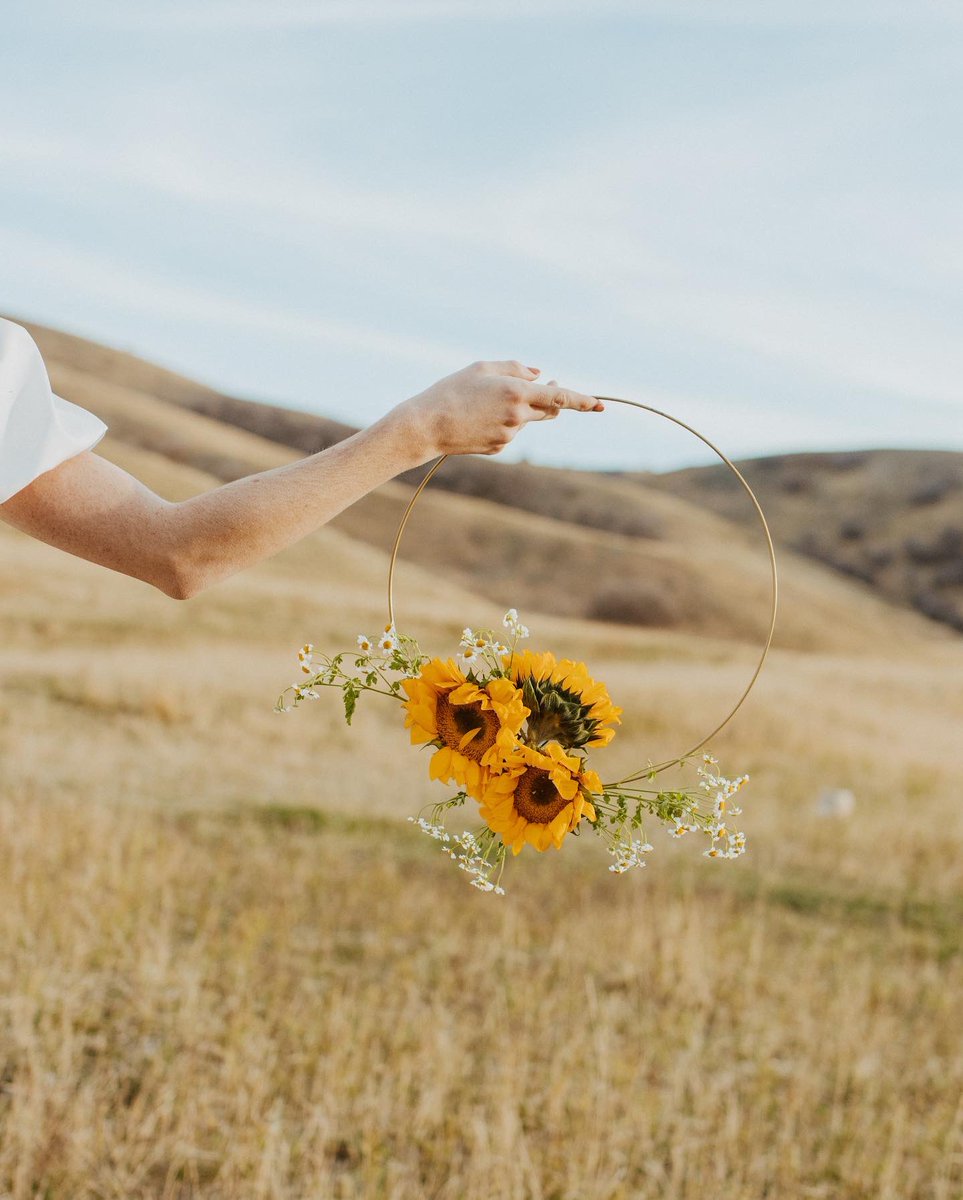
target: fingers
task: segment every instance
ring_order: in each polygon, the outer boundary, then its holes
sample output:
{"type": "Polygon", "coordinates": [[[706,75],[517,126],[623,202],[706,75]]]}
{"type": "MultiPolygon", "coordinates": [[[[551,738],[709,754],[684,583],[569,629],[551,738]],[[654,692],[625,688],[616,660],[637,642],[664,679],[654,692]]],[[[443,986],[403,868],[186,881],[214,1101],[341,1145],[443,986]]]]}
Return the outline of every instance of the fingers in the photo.
{"type": "MultiPolygon", "coordinates": [[[[546,420],[553,420],[558,417],[561,407],[538,407],[529,403],[529,410],[531,414],[529,420],[537,421],[546,420]]],[[[548,388],[558,388],[558,383],[556,379],[551,379],[544,385],[548,388]]]]}
{"type": "Polygon", "coordinates": [[[541,420],[550,415],[555,416],[563,409],[570,409],[583,412],[604,410],[604,405],[595,397],[582,394],[560,386],[553,380],[546,384],[530,383],[526,389],[526,400],[531,407],[540,411],[541,420]]]}

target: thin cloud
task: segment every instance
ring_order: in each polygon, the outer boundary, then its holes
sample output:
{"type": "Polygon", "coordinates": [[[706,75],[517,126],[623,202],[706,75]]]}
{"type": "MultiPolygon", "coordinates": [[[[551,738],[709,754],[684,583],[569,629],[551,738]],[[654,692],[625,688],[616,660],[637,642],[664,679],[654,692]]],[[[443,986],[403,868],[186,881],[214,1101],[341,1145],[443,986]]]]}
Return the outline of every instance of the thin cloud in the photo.
{"type": "MultiPolygon", "coordinates": [[[[690,257],[677,255],[659,231],[664,221],[656,205],[651,212],[634,207],[648,185],[631,177],[617,151],[619,135],[578,148],[579,173],[572,173],[560,197],[552,164],[522,185],[493,181],[489,198],[459,197],[441,204],[433,196],[341,187],[271,171],[254,183],[226,163],[193,164],[191,152],[173,147],[91,158],[54,141],[46,149],[68,175],[98,174],[112,183],[134,183],[218,212],[260,211],[269,227],[300,221],[306,228],[378,232],[406,243],[425,238],[438,254],[438,238],[482,252],[496,248],[523,262],[566,274],[617,305],[625,319],[668,334],[689,336],[693,344],[736,348],[830,382],[919,401],[963,405],[963,349],[947,316],[920,311],[918,299],[901,307],[889,294],[853,295],[842,279],[827,280],[820,290],[767,281],[712,279],[703,268],[693,277],[690,257]]],[[[135,292],[168,313],[176,308],[236,327],[256,325],[302,337],[321,337],[344,346],[387,353],[436,369],[476,357],[472,352],[339,322],[242,303],[191,288],[187,293],[144,278],[135,292]]],[[[43,162],[40,139],[28,138],[6,148],[9,162],[22,151],[30,162],[43,162]]],[[[91,279],[118,289],[121,279],[102,259],[91,262],[91,279]]],[[[713,131],[723,153],[737,161],[741,150],[725,141],[721,120],[713,131]]],[[[698,157],[682,169],[696,178],[701,169],[698,157]]],[[[756,134],[756,152],[766,153],[756,134]]]]}
{"type": "Polygon", "coordinates": [[[596,0],[592,4],[582,0],[277,0],[272,4],[233,0],[203,4],[171,2],[162,5],[139,5],[130,0],[102,0],[79,7],[58,3],[36,6],[34,12],[49,19],[52,12],[77,24],[94,24],[144,30],[289,30],[344,26],[370,26],[467,21],[492,23],[552,19],[594,22],[607,18],[675,24],[777,28],[853,27],[857,26],[914,29],[963,25],[963,12],[956,0],[918,0],[910,6],[903,0],[850,0],[843,4],[829,0],[596,0]]]}
{"type": "Polygon", "coordinates": [[[451,370],[476,357],[463,348],[297,310],[262,305],[219,292],[186,284],[171,283],[108,257],[26,234],[21,230],[0,228],[0,257],[9,276],[47,274],[65,290],[74,289],[79,298],[102,300],[142,314],[196,321],[201,325],[218,326],[312,342],[323,341],[341,348],[405,360],[431,370],[451,370]]]}

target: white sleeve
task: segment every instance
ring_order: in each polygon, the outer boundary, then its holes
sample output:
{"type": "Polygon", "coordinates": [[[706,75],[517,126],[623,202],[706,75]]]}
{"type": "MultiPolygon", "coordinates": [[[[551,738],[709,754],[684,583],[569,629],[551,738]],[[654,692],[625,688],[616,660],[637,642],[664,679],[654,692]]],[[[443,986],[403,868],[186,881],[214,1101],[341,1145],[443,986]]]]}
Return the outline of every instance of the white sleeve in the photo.
{"type": "Polygon", "coordinates": [[[41,354],[28,332],[12,322],[0,319],[0,504],[35,480],[38,476],[97,444],[106,432],[105,424],[91,413],[53,394],[41,354]]]}

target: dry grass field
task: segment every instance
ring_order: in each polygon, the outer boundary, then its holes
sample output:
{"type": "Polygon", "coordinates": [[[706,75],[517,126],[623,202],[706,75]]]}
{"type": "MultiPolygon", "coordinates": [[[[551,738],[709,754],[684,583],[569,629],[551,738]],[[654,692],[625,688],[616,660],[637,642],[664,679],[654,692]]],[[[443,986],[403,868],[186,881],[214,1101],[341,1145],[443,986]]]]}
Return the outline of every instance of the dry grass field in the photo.
{"type": "MultiPolygon", "coordinates": [[[[389,701],[370,698],[348,731],[333,697],[282,717],[271,712],[276,693],[294,677],[293,650],[306,639],[335,648],[382,621],[385,553],[342,528],[324,530],[273,562],[184,605],[0,530],[0,1197],[84,1200],[171,1198],[305,1200],[957,1200],[963,1193],[963,809],[959,802],[959,732],[963,722],[963,640],[787,554],[785,631],[756,692],[715,749],[728,769],[752,773],[744,804],[749,855],[719,864],[653,830],[657,849],[644,873],[615,878],[592,839],[568,840],[562,854],[523,855],[509,867],[506,898],[479,895],[404,818],[435,795],[389,701]],[[850,818],[818,816],[813,800],[823,786],[853,788],[857,808],[850,818]]],[[[755,617],[706,601],[713,622],[660,630],[582,621],[544,590],[544,612],[525,611],[537,643],[583,656],[628,712],[618,739],[596,757],[604,776],[670,752],[714,722],[751,671],[755,617]]],[[[444,579],[410,563],[398,581],[400,617],[432,649],[447,650],[463,623],[490,624],[500,612],[456,571],[444,579]]],[[[141,435],[111,440],[105,451],[175,498],[212,479],[164,444],[145,450],[141,435]]],[[[432,511],[462,520],[468,540],[492,519],[485,501],[449,496],[432,511]]],[[[225,455],[286,454],[240,431],[222,431],[225,455]]],[[[177,427],[156,407],[157,436],[199,445],[201,425],[177,427]]],[[[404,492],[378,497],[386,530],[404,492]]],[[[744,606],[757,604],[761,586],[748,567],[744,606]]]]}

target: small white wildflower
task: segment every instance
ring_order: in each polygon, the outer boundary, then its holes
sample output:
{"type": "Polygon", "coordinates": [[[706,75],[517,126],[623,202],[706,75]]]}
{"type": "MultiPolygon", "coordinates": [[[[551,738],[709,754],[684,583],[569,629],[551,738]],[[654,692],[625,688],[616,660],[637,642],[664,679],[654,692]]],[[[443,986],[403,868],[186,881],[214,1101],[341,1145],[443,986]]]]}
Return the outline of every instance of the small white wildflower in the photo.
{"type": "Polygon", "coordinates": [[[440,848],[459,868],[471,877],[469,881],[477,890],[503,896],[506,891],[491,880],[491,876],[498,865],[498,859],[494,864],[482,856],[482,848],[474,834],[467,830],[457,834],[449,834],[441,823],[421,817],[408,817],[408,822],[414,824],[425,834],[441,844],[440,848]]]}
{"type": "Polygon", "coordinates": [[[386,633],[379,641],[379,649],[383,655],[388,655],[393,653],[396,648],[396,642],[392,636],[386,633]]]}
{"type": "Polygon", "coordinates": [[[610,872],[620,874],[625,873],[633,868],[642,868],[646,865],[642,856],[653,850],[653,845],[635,840],[626,843],[622,842],[616,843],[609,851],[616,861],[608,868],[610,872]]]}
{"type": "Polygon", "coordinates": [[[451,841],[451,837],[441,824],[431,822],[423,817],[409,817],[408,821],[417,825],[419,829],[433,839],[443,843],[447,843],[451,841]]]}
{"type": "Polygon", "coordinates": [[[458,664],[463,670],[467,671],[477,664],[480,657],[473,647],[469,647],[462,652],[458,657],[458,664]]]}
{"type": "Polygon", "coordinates": [[[510,608],[505,614],[503,618],[503,625],[505,628],[512,629],[518,625],[518,613],[516,608],[510,608]]]}
{"type": "Polygon", "coordinates": [[[370,639],[364,633],[357,636],[357,648],[364,654],[369,654],[373,648],[373,644],[370,639]]]}

